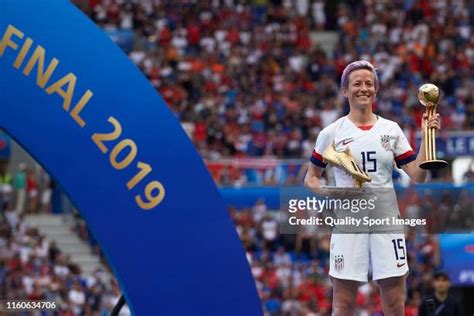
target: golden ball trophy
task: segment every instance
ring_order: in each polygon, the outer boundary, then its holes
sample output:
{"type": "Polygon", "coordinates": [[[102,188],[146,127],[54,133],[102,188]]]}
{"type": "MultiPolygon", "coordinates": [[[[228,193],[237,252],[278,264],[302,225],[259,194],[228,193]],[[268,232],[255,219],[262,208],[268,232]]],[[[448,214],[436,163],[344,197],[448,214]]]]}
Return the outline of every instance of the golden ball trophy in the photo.
{"type": "MultiPolygon", "coordinates": [[[[427,170],[436,170],[444,168],[448,166],[447,162],[443,160],[438,160],[436,157],[436,129],[425,126],[424,128],[425,140],[424,146],[426,161],[420,164],[420,168],[427,170]]],[[[426,106],[426,113],[429,118],[436,114],[436,108],[440,100],[440,93],[439,89],[436,85],[428,83],[423,85],[419,88],[418,95],[418,99],[422,105],[426,106]]]]}

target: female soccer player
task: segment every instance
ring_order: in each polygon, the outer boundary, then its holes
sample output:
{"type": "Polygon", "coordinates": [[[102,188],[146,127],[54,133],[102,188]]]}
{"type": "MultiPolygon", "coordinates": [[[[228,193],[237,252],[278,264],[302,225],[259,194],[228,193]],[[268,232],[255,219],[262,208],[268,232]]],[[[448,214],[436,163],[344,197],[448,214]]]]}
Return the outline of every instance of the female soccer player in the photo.
{"type": "MultiPolygon", "coordinates": [[[[334,143],[338,151],[349,148],[358,164],[373,180],[369,183],[364,183],[364,187],[393,189],[392,172],[394,163],[401,168],[416,182],[426,181],[427,172],[418,166],[426,159],[423,149],[416,155],[397,123],[383,118],[373,113],[372,108],[379,86],[379,81],[373,65],[366,61],[356,61],[345,67],[341,80],[342,95],[349,100],[350,112],[322,130],[318,136],[305,179],[306,186],[317,193],[320,188],[320,178],[326,165],[323,160],[322,155],[327,147],[334,143]]],[[[408,272],[406,257],[405,240],[403,234],[382,233],[378,234],[333,234],[331,238],[330,263],[330,274],[333,285],[333,315],[353,315],[355,310],[355,299],[360,282],[368,282],[369,262],[372,266],[372,276],[379,286],[385,315],[396,316],[404,316],[405,286],[405,279],[408,272]]],[[[354,179],[342,170],[334,168],[336,187],[354,187],[354,179]]],[[[422,125],[441,130],[440,118],[437,114],[428,119],[425,114],[422,125]]],[[[425,135],[423,133],[420,148],[423,148],[425,135]]]]}

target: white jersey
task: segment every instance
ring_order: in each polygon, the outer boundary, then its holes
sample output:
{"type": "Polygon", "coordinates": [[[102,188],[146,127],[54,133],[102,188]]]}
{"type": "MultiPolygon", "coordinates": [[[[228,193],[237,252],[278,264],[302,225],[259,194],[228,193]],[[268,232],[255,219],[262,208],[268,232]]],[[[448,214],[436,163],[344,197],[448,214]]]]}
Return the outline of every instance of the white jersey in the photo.
{"type": "MultiPolygon", "coordinates": [[[[310,161],[315,165],[323,168],[327,165],[323,162],[322,155],[326,148],[334,142],[336,146],[336,151],[342,151],[348,146],[360,168],[368,173],[372,180],[371,182],[362,184],[365,187],[375,187],[380,188],[389,187],[393,187],[392,177],[392,173],[395,163],[399,167],[416,159],[416,155],[402,131],[397,123],[380,117],[373,126],[356,126],[346,115],[328,126],[320,132],[310,161]]],[[[334,172],[337,187],[354,187],[354,181],[352,177],[347,174],[340,168],[335,168],[334,172]]]]}

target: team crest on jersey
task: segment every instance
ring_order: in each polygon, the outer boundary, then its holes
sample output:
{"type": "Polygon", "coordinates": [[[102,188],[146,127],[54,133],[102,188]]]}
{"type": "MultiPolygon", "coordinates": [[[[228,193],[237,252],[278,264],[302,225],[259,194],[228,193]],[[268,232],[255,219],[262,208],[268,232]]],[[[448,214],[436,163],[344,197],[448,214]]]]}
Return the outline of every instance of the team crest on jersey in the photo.
{"type": "Polygon", "coordinates": [[[334,260],[334,264],[335,270],[339,272],[340,271],[344,268],[344,259],[343,255],[335,255],[334,260]]]}
{"type": "Polygon", "coordinates": [[[389,151],[393,149],[394,144],[396,140],[396,138],[395,136],[385,135],[381,135],[381,146],[387,151],[389,151]]]}
{"type": "Polygon", "coordinates": [[[390,151],[390,136],[388,135],[381,135],[381,144],[384,149],[388,151],[389,149],[390,151]]]}

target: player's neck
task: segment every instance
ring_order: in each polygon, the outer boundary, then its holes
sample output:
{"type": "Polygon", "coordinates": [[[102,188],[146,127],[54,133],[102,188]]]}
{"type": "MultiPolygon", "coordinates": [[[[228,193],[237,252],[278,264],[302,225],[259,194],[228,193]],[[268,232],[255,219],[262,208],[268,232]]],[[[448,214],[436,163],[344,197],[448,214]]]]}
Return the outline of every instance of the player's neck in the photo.
{"type": "Polygon", "coordinates": [[[356,109],[358,110],[351,109],[351,110],[348,115],[349,120],[350,120],[357,126],[361,126],[374,125],[377,120],[377,117],[372,111],[368,110],[364,110],[356,109]]]}

